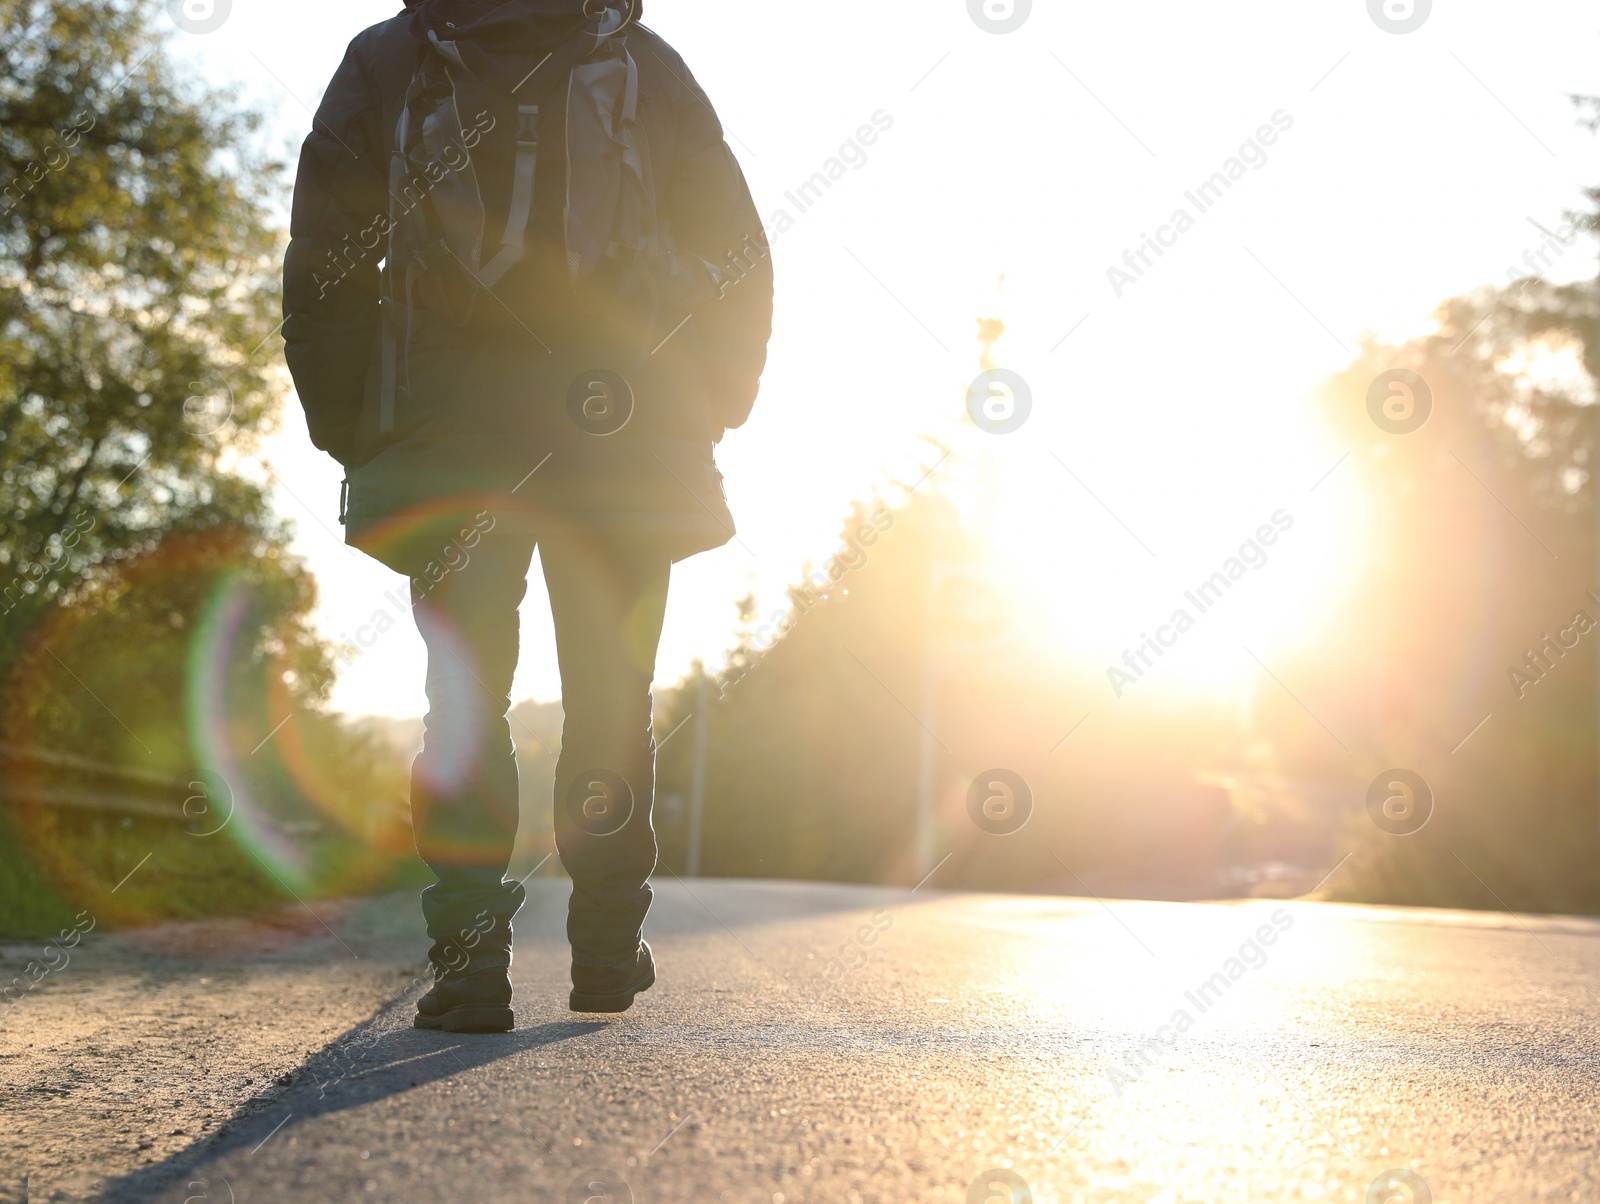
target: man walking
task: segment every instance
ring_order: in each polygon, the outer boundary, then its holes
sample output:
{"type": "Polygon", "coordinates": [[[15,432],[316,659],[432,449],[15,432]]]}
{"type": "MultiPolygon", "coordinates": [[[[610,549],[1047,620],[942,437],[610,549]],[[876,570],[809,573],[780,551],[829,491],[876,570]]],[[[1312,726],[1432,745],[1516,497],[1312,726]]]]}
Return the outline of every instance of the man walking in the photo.
{"type": "Polygon", "coordinates": [[[764,366],[772,312],[772,273],[760,221],[712,107],[677,53],[639,21],[642,0],[407,0],[407,11],[358,35],[330,85],[302,150],[285,271],[286,353],[314,443],[346,466],[345,539],[410,578],[414,615],[428,650],[426,742],[412,770],[412,821],[418,850],[439,880],[422,893],[435,985],[418,1003],[417,1026],[452,1031],[509,1031],[511,924],[524,890],[505,878],[518,821],[518,779],[507,715],[518,650],[518,608],[536,546],[550,597],[563,690],[564,728],[555,781],[556,848],[571,879],[572,1010],[620,1012],[654,982],[655,967],[642,931],[656,856],[651,686],[671,564],[734,535],[712,446],[749,416],[764,366]]]}

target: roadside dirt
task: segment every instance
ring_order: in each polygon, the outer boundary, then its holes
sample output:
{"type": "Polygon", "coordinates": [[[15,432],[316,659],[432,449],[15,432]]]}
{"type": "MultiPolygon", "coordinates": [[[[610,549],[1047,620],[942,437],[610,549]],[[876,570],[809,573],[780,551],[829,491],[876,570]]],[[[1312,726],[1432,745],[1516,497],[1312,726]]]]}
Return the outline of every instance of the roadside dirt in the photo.
{"type": "MultiPolygon", "coordinates": [[[[183,922],[116,934],[89,933],[70,953],[70,962],[48,974],[13,1008],[0,1001],[0,1204],[93,1199],[105,1181],[204,1141],[267,1106],[289,1086],[308,1056],[360,1023],[408,986],[423,967],[425,942],[415,894],[298,906],[266,920],[183,922]]],[[[8,982],[44,949],[39,942],[0,943],[0,977],[8,982]]]]}

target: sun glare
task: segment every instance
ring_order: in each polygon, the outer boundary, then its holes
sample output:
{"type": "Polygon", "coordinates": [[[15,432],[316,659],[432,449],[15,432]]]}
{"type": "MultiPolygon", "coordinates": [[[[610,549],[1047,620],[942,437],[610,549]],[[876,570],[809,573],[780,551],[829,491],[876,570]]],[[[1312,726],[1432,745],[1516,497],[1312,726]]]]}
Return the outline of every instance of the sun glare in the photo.
{"type": "Polygon", "coordinates": [[[1260,665],[1328,639],[1328,623],[1360,570],[1361,497],[1353,479],[1338,470],[1343,452],[1308,418],[1295,430],[1258,427],[1253,445],[1241,445],[1239,428],[1196,427],[1184,450],[1202,462],[1223,463],[1243,457],[1270,463],[1292,439],[1306,463],[1322,463],[1323,470],[1302,480],[1286,472],[1275,489],[1215,487],[1183,507],[1149,505],[1151,494],[1119,485],[1187,471],[1180,465],[1151,464],[1149,449],[1107,441],[1090,454],[978,444],[975,497],[967,519],[978,525],[996,590],[1008,599],[1018,641],[1075,670],[1092,669],[1116,698],[1128,691],[1242,698],[1260,665]]]}

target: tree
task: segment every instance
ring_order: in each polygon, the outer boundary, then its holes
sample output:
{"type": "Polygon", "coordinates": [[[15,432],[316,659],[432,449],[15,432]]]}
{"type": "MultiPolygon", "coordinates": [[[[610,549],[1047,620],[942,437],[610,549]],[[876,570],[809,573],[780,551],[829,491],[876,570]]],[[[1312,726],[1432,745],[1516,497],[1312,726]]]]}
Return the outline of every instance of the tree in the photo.
{"type": "Polygon", "coordinates": [[[262,488],[225,470],[267,426],[281,391],[268,343],[274,328],[278,236],[268,219],[278,168],[255,150],[256,116],[240,111],[230,96],[181,81],[167,57],[153,5],[122,0],[0,0],[0,352],[0,670],[46,606],[97,565],[140,549],[170,530],[231,523],[266,533],[272,528],[262,488]]]}
{"type": "Polygon", "coordinates": [[[1326,402],[1356,453],[1347,471],[1362,472],[1384,522],[1345,626],[1362,637],[1292,671],[1327,720],[1378,759],[1363,763],[1367,775],[1397,766],[1421,772],[1435,799],[1435,814],[1420,831],[1400,837],[1378,830],[1364,812],[1353,816],[1347,847],[1357,854],[1329,888],[1339,897],[1391,903],[1577,911],[1600,910],[1600,887],[1591,868],[1600,850],[1596,820],[1595,635],[1578,633],[1600,617],[1594,595],[1596,340],[1600,293],[1591,282],[1560,286],[1535,278],[1449,301],[1439,308],[1436,332],[1397,347],[1373,345],[1327,389],[1326,402]],[[1434,409],[1425,426],[1403,437],[1380,434],[1367,414],[1366,394],[1379,373],[1405,368],[1426,380],[1434,409]]]}

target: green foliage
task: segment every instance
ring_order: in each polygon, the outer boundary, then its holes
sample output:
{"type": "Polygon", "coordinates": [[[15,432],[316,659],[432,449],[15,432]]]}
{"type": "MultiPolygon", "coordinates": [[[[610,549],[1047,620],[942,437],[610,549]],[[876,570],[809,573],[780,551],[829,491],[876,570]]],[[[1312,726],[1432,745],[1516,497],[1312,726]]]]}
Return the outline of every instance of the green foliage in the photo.
{"type": "Polygon", "coordinates": [[[281,391],[266,343],[275,327],[277,235],[269,226],[267,206],[279,176],[253,149],[257,120],[222,95],[180,80],[165,54],[157,5],[103,0],[0,0],[0,304],[0,659],[53,598],[96,565],[173,530],[229,522],[265,529],[268,519],[263,490],[224,469],[264,429],[281,391]]]}
{"type": "Polygon", "coordinates": [[[1597,336],[1600,294],[1590,283],[1560,286],[1529,279],[1517,285],[1450,301],[1440,309],[1437,332],[1399,347],[1373,346],[1328,389],[1329,414],[1342,416],[1384,523],[1385,537],[1370,558],[1350,626],[1371,636],[1300,677],[1334,714],[1346,715],[1379,757],[1362,762],[1368,775],[1398,765],[1422,772],[1436,795],[1435,815],[1420,832],[1400,838],[1380,832],[1360,813],[1348,826],[1344,848],[1355,855],[1328,888],[1333,897],[1408,904],[1600,912],[1600,882],[1592,868],[1600,852],[1595,638],[1585,636],[1532,686],[1511,677],[1529,652],[1583,611],[1600,621],[1600,607],[1587,593],[1596,583],[1595,451],[1597,336]],[[1361,399],[1375,374],[1394,366],[1411,367],[1432,385],[1435,412],[1414,435],[1378,440],[1362,428],[1361,399]],[[1458,751],[1451,751],[1486,714],[1494,717],[1458,751]]]}
{"type": "Polygon", "coordinates": [[[72,922],[74,910],[42,873],[4,810],[0,807],[0,915],[5,921],[0,927],[0,935],[10,939],[30,938],[51,935],[72,922]]]}
{"type": "MultiPolygon", "coordinates": [[[[902,595],[904,584],[926,574],[929,533],[952,517],[947,502],[930,494],[894,515],[892,528],[866,554],[865,561],[835,583],[795,587],[789,605],[792,628],[774,644],[771,631],[753,632],[734,657],[735,670],[708,685],[708,764],[702,872],[711,875],[820,878],[868,882],[892,879],[913,815],[917,727],[890,699],[872,673],[903,697],[914,698],[923,615],[913,608],[926,602],[918,592],[902,595]],[[857,663],[852,653],[868,660],[870,672],[857,663]]],[[[690,795],[694,739],[690,724],[661,751],[658,795],[690,795]]],[[[663,717],[663,734],[695,710],[698,695],[692,678],[663,717]]],[[[662,833],[663,857],[681,872],[685,834],[680,826],[668,825],[662,833]]],[[[867,520],[862,508],[845,526],[851,534],[867,520]]],[[[741,613],[748,622],[757,618],[748,600],[741,613]]]]}

